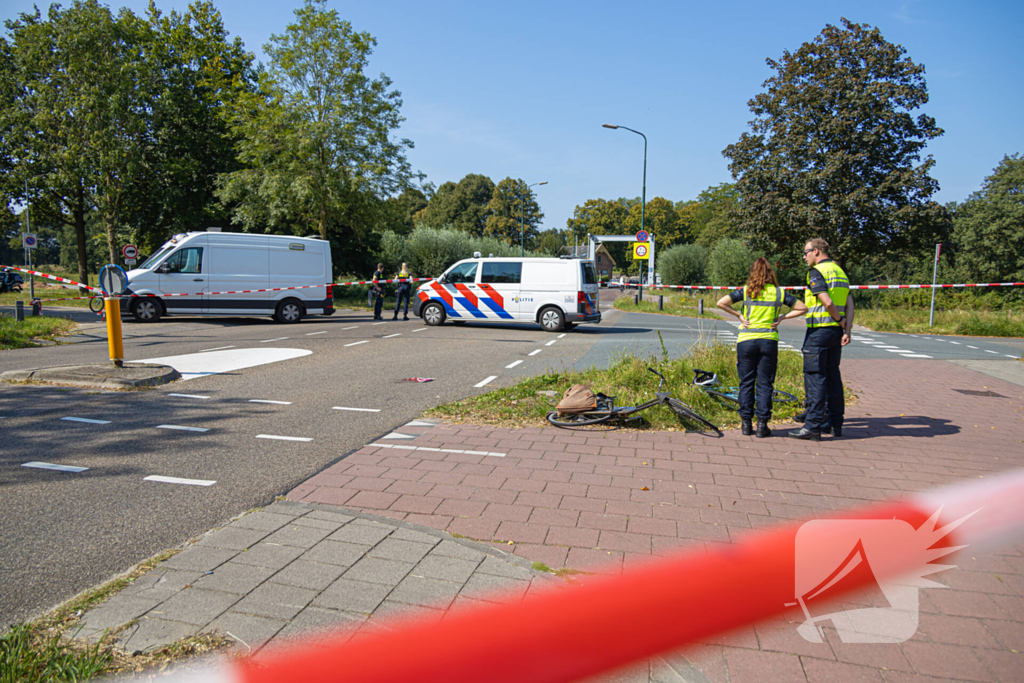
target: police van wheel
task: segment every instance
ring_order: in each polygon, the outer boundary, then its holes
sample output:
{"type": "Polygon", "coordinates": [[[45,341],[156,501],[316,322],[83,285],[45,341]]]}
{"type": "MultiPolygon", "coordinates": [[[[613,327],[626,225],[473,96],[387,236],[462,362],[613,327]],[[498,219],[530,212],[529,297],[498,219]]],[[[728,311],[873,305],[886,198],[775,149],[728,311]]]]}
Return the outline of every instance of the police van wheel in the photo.
{"type": "Polygon", "coordinates": [[[422,312],[422,318],[429,326],[437,326],[443,324],[446,318],[446,312],[438,303],[430,303],[425,306],[422,312]]]}
{"type": "Polygon", "coordinates": [[[299,322],[303,318],[304,310],[301,303],[295,299],[286,299],[278,304],[274,317],[277,322],[287,324],[299,322]]]}
{"type": "Polygon", "coordinates": [[[563,313],[557,308],[553,307],[549,307],[542,310],[540,314],[540,323],[545,330],[549,332],[558,332],[562,330],[565,324],[563,313]]]}
{"type": "Polygon", "coordinates": [[[150,323],[158,321],[162,315],[163,310],[161,302],[157,298],[146,297],[136,299],[131,306],[131,312],[135,321],[143,323],[150,323]]]}

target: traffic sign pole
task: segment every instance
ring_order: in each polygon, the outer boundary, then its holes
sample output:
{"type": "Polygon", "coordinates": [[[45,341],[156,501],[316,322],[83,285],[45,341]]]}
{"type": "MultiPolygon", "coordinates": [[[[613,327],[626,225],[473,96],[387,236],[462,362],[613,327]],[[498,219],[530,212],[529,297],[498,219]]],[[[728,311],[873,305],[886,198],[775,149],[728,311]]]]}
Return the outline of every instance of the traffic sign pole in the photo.
{"type": "Polygon", "coordinates": [[[99,279],[100,285],[104,292],[104,301],[108,338],[108,347],[110,359],[116,367],[123,367],[123,345],[119,295],[123,293],[127,286],[128,282],[127,276],[119,266],[113,265],[107,265],[101,270],[99,279]]]}

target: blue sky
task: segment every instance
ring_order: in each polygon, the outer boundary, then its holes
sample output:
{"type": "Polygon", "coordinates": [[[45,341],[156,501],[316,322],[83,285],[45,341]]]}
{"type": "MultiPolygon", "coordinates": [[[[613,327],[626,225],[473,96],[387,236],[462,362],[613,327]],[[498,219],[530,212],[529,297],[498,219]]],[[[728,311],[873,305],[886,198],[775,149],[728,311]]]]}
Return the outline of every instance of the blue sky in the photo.
{"type": "MultiPolygon", "coordinates": [[[[521,2],[517,3],[336,0],[328,3],[358,30],[371,32],[378,40],[369,73],[385,72],[403,94],[405,122],[399,134],[416,142],[409,161],[437,185],[478,172],[496,181],[508,176],[549,184],[534,189],[545,216],[544,227],[563,227],[575,206],[592,197],[640,196],[643,167],[643,139],[629,132],[603,129],[601,123],[621,124],[644,132],[648,137],[647,198],[691,199],[708,186],[732,180],[721,151],[741,135],[751,117],[747,104],[771,73],[764,62],[813,39],[829,23],[838,24],[841,17],[879,27],[887,40],[902,45],[914,61],[925,65],[931,101],[922,111],[934,117],[946,133],[927,147],[937,162],[932,172],[941,185],[938,201],[964,200],[1005,155],[1024,151],[1024,41],[1020,41],[1024,2],[1007,2],[778,0],[774,2],[521,2]]],[[[262,60],[262,45],[291,21],[298,1],[215,0],[229,30],[262,60]]],[[[33,5],[23,0],[4,0],[0,16],[10,18],[33,5]]],[[[157,0],[161,10],[185,9],[187,1],[157,0]]],[[[110,5],[144,11],[146,1],[132,0],[110,5]]]]}

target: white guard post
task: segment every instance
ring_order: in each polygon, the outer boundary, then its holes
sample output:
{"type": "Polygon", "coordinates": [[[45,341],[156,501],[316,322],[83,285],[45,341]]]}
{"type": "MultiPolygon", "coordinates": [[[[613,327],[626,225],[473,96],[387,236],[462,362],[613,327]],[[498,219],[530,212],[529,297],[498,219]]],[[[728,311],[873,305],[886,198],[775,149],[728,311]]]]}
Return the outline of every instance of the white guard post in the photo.
{"type": "MultiPolygon", "coordinates": [[[[588,260],[595,260],[597,244],[601,242],[636,242],[636,235],[588,235],[588,260]]],[[[649,233],[649,237],[648,241],[649,247],[648,270],[648,276],[647,281],[650,286],[655,284],[654,274],[655,258],[655,236],[649,233]]]]}

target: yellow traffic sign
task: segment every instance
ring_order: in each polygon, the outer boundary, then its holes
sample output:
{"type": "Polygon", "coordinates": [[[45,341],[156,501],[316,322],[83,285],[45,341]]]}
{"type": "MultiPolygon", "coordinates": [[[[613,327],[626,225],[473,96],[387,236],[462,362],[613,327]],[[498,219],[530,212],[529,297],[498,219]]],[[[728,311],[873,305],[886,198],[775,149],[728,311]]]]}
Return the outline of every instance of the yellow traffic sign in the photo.
{"type": "Polygon", "coordinates": [[[649,257],[649,253],[650,247],[648,243],[642,242],[633,242],[633,260],[647,260],[649,257]]]}

